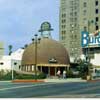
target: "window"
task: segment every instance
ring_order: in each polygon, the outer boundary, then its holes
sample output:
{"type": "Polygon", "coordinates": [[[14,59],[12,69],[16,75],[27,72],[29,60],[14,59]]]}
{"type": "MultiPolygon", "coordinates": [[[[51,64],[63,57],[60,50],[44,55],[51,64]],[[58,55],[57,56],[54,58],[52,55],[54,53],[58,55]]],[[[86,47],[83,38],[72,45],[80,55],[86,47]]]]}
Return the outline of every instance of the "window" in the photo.
{"type": "Polygon", "coordinates": [[[66,17],[66,14],[65,14],[62,16],[66,17]]]}
{"type": "Polygon", "coordinates": [[[61,33],[63,34],[63,30],[61,33]]]}
{"type": "Polygon", "coordinates": [[[77,39],[77,35],[73,36],[76,38],[74,39],[77,39]]]}
{"type": "Polygon", "coordinates": [[[3,65],[5,63],[1,62],[0,61],[0,65],[3,65]]]}
{"type": "Polygon", "coordinates": [[[70,21],[73,22],[73,18],[70,18],[70,21]]]}
{"type": "Polygon", "coordinates": [[[74,6],[74,9],[77,9],[77,6],[74,6]]]}
{"type": "Polygon", "coordinates": [[[84,10],[83,13],[83,15],[86,15],[86,10],[84,10]]]}
{"type": "Polygon", "coordinates": [[[87,3],[85,1],[83,5],[85,7],[87,7],[87,3]]]}
{"type": "Polygon", "coordinates": [[[70,1],[70,4],[73,5],[74,3],[74,1],[70,1]]]}
{"type": "Polygon", "coordinates": [[[75,17],[74,20],[77,21],[77,17],[75,17]]]}
{"type": "Polygon", "coordinates": [[[65,36],[66,32],[67,31],[62,31],[62,35],[65,36]]]}
{"type": "Polygon", "coordinates": [[[67,21],[64,19],[63,18],[62,23],[65,23],[67,21]]]}
{"type": "Polygon", "coordinates": [[[19,70],[21,68],[20,64],[19,66],[19,70]]]}
{"type": "Polygon", "coordinates": [[[98,19],[100,18],[96,17],[96,22],[100,20],[98,19]]]}
{"type": "Polygon", "coordinates": [[[95,5],[98,6],[98,1],[95,1],[95,5]]]}
{"type": "Polygon", "coordinates": [[[66,17],[66,14],[62,14],[62,17],[66,17]]]}
{"type": "Polygon", "coordinates": [[[62,28],[65,28],[66,26],[67,25],[62,25],[62,28]]]}
{"type": "Polygon", "coordinates": [[[15,63],[14,61],[14,65],[17,65],[16,61],[15,63]]]}
{"type": "Polygon", "coordinates": [[[99,28],[98,24],[96,27],[96,30],[100,29],[99,28]]]}
{"type": "Polygon", "coordinates": [[[74,12],[75,16],[77,16],[77,12],[74,12]]]}
{"type": "Polygon", "coordinates": [[[62,36],[62,40],[64,40],[64,36],[62,36]]]}
{"type": "Polygon", "coordinates": [[[73,16],[73,13],[71,11],[70,16],[73,16]]]}
{"type": "Polygon", "coordinates": [[[84,27],[84,31],[87,31],[87,27],[85,25],[84,27]]]}
{"type": "Polygon", "coordinates": [[[98,14],[99,10],[97,9],[96,8],[95,13],[98,14]]]}
{"type": "Polygon", "coordinates": [[[64,31],[64,34],[66,34],[66,31],[64,31]]]}

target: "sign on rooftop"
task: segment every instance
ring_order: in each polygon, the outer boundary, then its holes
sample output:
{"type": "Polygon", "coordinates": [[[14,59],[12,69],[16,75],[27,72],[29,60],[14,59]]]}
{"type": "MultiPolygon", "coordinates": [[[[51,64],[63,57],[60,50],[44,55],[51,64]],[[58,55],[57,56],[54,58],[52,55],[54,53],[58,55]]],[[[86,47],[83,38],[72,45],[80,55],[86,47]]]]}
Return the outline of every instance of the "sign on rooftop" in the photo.
{"type": "Polygon", "coordinates": [[[99,33],[96,37],[94,34],[90,33],[92,34],[87,33],[89,32],[83,31],[81,33],[81,46],[84,47],[100,47],[100,35],[99,33]]]}

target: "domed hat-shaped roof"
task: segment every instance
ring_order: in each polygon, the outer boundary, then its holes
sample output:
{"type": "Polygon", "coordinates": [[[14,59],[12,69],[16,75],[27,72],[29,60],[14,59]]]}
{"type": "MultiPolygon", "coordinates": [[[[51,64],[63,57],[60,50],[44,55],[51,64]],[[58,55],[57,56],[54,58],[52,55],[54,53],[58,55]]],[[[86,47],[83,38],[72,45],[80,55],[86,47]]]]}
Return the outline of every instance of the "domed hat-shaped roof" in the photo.
{"type": "MultiPolygon", "coordinates": [[[[43,38],[39,41],[41,42],[37,44],[37,64],[49,64],[52,59],[56,61],[57,64],[68,64],[70,63],[68,53],[64,47],[63,46],[63,45],[56,41],[51,39],[45,38],[43,38]]],[[[35,64],[35,44],[34,42],[30,44],[25,50],[22,57],[22,65],[26,65],[35,64]]]]}

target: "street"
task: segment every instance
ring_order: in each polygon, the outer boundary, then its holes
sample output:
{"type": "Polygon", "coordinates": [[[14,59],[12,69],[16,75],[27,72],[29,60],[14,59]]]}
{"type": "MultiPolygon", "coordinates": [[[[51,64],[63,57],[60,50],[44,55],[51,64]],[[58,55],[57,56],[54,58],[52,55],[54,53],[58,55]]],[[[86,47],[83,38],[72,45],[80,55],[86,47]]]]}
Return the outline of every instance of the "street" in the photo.
{"type": "Polygon", "coordinates": [[[18,83],[4,82],[0,82],[0,98],[50,98],[54,97],[53,98],[57,97],[62,98],[85,98],[83,97],[88,98],[86,97],[93,98],[99,98],[100,96],[100,83],[99,81],[97,82],[70,82],[66,83],[68,82],[60,83],[48,83],[50,82],[42,83],[18,83]]]}

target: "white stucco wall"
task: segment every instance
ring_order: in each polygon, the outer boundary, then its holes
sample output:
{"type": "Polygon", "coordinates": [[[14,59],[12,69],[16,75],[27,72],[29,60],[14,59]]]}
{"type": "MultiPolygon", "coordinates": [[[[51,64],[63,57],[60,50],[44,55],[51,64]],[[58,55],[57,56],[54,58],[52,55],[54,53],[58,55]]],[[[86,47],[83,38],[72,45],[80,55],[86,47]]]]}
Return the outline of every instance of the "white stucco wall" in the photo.
{"type": "Polygon", "coordinates": [[[94,59],[91,59],[91,62],[93,65],[100,66],[100,54],[98,53],[96,54],[94,54],[94,59]]]}
{"type": "Polygon", "coordinates": [[[22,58],[22,54],[23,56],[24,49],[21,49],[21,48],[17,50],[11,54],[11,58],[17,60],[21,60],[22,58]]]}
{"type": "MultiPolygon", "coordinates": [[[[94,59],[90,59],[90,63],[91,63],[96,66],[100,66],[100,54],[99,53],[95,53],[97,54],[94,54],[94,59]]],[[[83,60],[85,60],[85,55],[82,54],[80,58],[83,60]]]]}
{"type": "Polygon", "coordinates": [[[1,69],[6,70],[10,70],[11,68],[11,57],[9,56],[2,56],[2,58],[0,60],[0,71],[1,69]]]}
{"type": "Polygon", "coordinates": [[[11,70],[13,67],[13,69],[19,71],[17,70],[21,70],[18,68],[20,68],[22,57],[24,50],[25,49],[19,49],[14,52],[9,56],[10,55],[5,55],[0,58],[0,70],[3,70],[1,69],[6,70],[11,70]]]}

